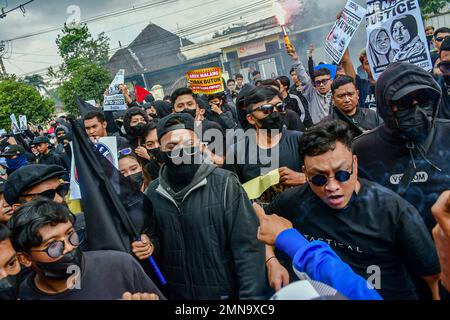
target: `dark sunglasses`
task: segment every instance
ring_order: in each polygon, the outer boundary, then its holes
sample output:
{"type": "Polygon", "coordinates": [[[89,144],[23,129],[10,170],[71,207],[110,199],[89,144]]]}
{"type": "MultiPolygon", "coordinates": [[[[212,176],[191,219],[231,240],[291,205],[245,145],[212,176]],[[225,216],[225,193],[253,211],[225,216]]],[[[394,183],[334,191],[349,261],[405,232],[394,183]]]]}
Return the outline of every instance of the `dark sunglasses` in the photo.
{"type": "MultiPolygon", "coordinates": [[[[58,258],[62,256],[65,249],[65,241],[61,240],[57,241],[53,241],[53,242],[49,244],[47,248],[42,250],[32,250],[30,251],[37,252],[46,252],[49,257],[54,259],[58,258]]],[[[80,246],[83,242],[83,237],[80,237],[78,232],[76,230],[67,237],[69,242],[72,246],[76,247],[80,246]]]]}
{"type": "Polygon", "coordinates": [[[275,108],[276,108],[278,112],[285,112],[286,110],[286,104],[282,102],[281,102],[276,105],[266,104],[268,105],[263,105],[259,107],[252,110],[249,110],[249,113],[254,113],[252,112],[260,111],[267,115],[271,114],[273,113],[275,108]]]}
{"type": "Polygon", "coordinates": [[[438,37],[434,39],[438,42],[443,42],[441,41],[445,40],[446,37],[438,37]]]}
{"type": "Polygon", "coordinates": [[[335,173],[334,177],[328,177],[324,175],[320,174],[319,174],[307,179],[316,186],[320,187],[325,186],[328,182],[330,178],[333,178],[342,183],[347,182],[353,174],[354,168],[354,163],[352,160],[352,167],[350,172],[345,170],[340,170],[335,173]]]}
{"type": "Polygon", "coordinates": [[[422,104],[427,103],[434,100],[434,97],[430,91],[426,90],[420,90],[411,93],[400,99],[392,102],[391,104],[397,106],[399,110],[405,109],[409,110],[413,104],[413,101],[417,101],[417,103],[422,104]]]}
{"type": "Polygon", "coordinates": [[[45,191],[41,193],[31,194],[23,194],[19,197],[43,197],[52,200],[54,199],[56,194],[57,194],[64,198],[68,193],[69,192],[70,184],[68,183],[63,183],[55,189],[50,189],[45,191]]]}
{"type": "Polygon", "coordinates": [[[325,79],[321,80],[318,80],[314,82],[315,86],[318,87],[322,85],[326,85],[331,79],[325,79]]]}

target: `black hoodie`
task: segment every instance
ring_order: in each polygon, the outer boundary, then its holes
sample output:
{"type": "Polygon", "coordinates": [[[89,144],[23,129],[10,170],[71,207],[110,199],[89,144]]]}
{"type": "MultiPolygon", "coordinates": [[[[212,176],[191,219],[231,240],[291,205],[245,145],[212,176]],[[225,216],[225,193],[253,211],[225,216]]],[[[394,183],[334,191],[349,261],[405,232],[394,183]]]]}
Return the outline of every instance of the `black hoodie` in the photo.
{"type": "Polygon", "coordinates": [[[440,87],[431,75],[424,70],[414,65],[406,63],[394,63],[386,69],[377,82],[376,91],[377,109],[385,124],[355,139],[354,144],[354,151],[358,158],[359,173],[361,177],[377,182],[397,192],[400,180],[413,158],[417,174],[406,191],[402,196],[417,208],[430,231],[436,223],[430,211],[432,206],[443,191],[450,189],[450,121],[436,118],[439,108],[442,93],[440,87]],[[422,155],[416,146],[412,151],[405,146],[409,143],[400,137],[395,117],[388,103],[399,90],[411,92],[421,88],[434,91],[436,96],[434,107],[433,123],[434,127],[432,144],[426,156],[422,155]]]}
{"type": "Polygon", "coordinates": [[[140,115],[144,118],[147,123],[150,121],[149,117],[145,111],[138,107],[133,107],[129,109],[128,109],[124,115],[123,120],[123,125],[127,136],[126,137],[130,144],[135,148],[139,146],[139,141],[137,140],[141,137],[139,137],[133,134],[130,124],[132,117],[136,115],[140,115]]]}

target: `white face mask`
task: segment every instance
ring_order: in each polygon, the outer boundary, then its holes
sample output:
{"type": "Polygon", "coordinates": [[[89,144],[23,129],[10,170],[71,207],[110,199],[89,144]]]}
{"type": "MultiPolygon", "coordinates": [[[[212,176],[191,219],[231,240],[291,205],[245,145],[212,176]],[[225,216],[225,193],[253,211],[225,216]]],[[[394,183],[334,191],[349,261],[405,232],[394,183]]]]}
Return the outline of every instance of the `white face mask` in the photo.
{"type": "Polygon", "coordinates": [[[51,144],[55,144],[55,139],[53,138],[51,138],[50,141],[51,144]]]}

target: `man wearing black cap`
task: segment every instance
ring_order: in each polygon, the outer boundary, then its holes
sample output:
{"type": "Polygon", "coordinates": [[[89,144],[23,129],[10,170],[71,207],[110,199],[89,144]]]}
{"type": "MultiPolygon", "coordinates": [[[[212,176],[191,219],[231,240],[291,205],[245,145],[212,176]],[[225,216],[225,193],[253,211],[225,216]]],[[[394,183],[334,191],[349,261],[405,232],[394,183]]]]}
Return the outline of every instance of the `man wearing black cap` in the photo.
{"type": "Polygon", "coordinates": [[[9,178],[4,187],[4,197],[7,203],[11,206],[14,211],[23,204],[32,200],[38,196],[48,198],[58,203],[65,203],[64,197],[68,194],[68,184],[61,179],[66,173],[65,169],[59,166],[53,165],[34,164],[32,165],[25,166],[14,172],[9,178]]]}
{"type": "Polygon", "coordinates": [[[13,211],[10,205],[5,201],[4,194],[3,195],[6,182],[6,180],[0,178],[0,224],[6,224],[12,216],[13,212],[13,211]]]}
{"type": "Polygon", "coordinates": [[[24,148],[18,145],[9,145],[5,147],[5,149],[0,153],[0,157],[2,157],[6,158],[7,169],[7,173],[10,174],[21,167],[29,164],[27,157],[26,152],[24,148]]]}
{"type": "Polygon", "coordinates": [[[68,169],[68,165],[64,158],[53,150],[50,150],[49,145],[50,142],[47,136],[39,136],[34,139],[33,143],[40,155],[36,163],[43,164],[54,165],[61,166],[68,169]]]}
{"type": "Polygon", "coordinates": [[[252,206],[237,178],[234,174],[203,162],[205,148],[201,146],[199,138],[194,129],[194,118],[186,113],[169,115],[160,121],[157,128],[158,138],[161,145],[161,156],[165,164],[161,170],[159,179],[152,182],[145,194],[153,203],[153,213],[160,236],[160,251],[159,258],[161,270],[168,282],[163,290],[168,299],[209,299],[213,300],[263,298],[265,286],[264,246],[257,241],[256,236],[258,225],[252,206]]]}

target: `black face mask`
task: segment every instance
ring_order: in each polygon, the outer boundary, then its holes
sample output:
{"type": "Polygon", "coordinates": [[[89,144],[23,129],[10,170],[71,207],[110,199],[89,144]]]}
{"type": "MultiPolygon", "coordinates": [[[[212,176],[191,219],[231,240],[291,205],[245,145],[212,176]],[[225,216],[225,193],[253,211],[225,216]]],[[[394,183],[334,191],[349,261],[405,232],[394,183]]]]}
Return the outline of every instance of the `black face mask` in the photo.
{"type": "Polygon", "coordinates": [[[142,136],[144,132],[144,130],[145,124],[142,123],[138,123],[136,126],[130,127],[131,134],[136,137],[142,136]]]}
{"type": "Polygon", "coordinates": [[[195,119],[197,111],[196,109],[191,109],[185,108],[184,110],[179,113],[185,113],[189,114],[195,119]]]}
{"type": "Polygon", "coordinates": [[[433,35],[428,35],[430,36],[426,36],[427,42],[430,43],[431,43],[431,42],[433,39],[433,35]]]}
{"type": "Polygon", "coordinates": [[[178,151],[171,151],[165,152],[161,151],[161,156],[163,161],[167,167],[171,178],[171,182],[176,186],[187,186],[192,180],[194,176],[198,170],[203,161],[202,155],[198,147],[188,147],[186,148],[178,149],[178,151]]]}
{"type": "Polygon", "coordinates": [[[434,103],[432,101],[423,103],[411,106],[410,108],[403,108],[403,110],[400,110],[395,113],[397,119],[398,127],[400,131],[403,138],[410,141],[423,142],[426,138],[431,128],[431,124],[434,110],[433,107],[434,103]]]}
{"type": "Polygon", "coordinates": [[[59,260],[55,262],[47,263],[36,262],[35,264],[39,269],[44,277],[51,279],[59,280],[63,280],[68,278],[73,275],[73,271],[69,267],[76,265],[81,269],[83,255],[82,251],[80,247],[76,247],[70,252],[66,254],[59,260]]]}
{"type": "Polygon", "coordinates": [[[157,161],[159,163],[163,163],[164,161],[162,157],[160,148],[155,148],[151,149],[147,149],[147,151],[150,157],[157,161]]]}
{"type": "Polygon", "coordinates": [[[17,300],[18,295],[19,283],[19,275],[11,275],[0,280],[0,300],[17,300]]]}
{"type": "Polygon", "coordinates": [[[152,113],[148,114],[152,119],[157,119],[158,117],[156,113],[152,113]]]}
{"type": "Polygon", "coordinates": [[[446,85],[448,92],[450,89],[450,74],[446,74],[448,75],[443,75],[443,78],[446,85]]]}
{"type": "Polygon", "coordinates": [[[128,177],[139,185],[139,187],[143,184],[144,180],[144,177],[143,172],[139,172],[134,174],[128,176],[128,177]]]}
{"type": "Polygon", "coordinates": [[[261,129],[270,130],[281,130],[282,128],[282,117],[280,113],[278,112],[274,112],[262,120],[260,120],[261,128],[261,129]]]}
{"type": "Polygon", "coordinates": [[[58,142],[58,143],[63,144],[63,143],[66,138],[66,137],[67,136],[63,135],[57,138],[58,142]]]}

